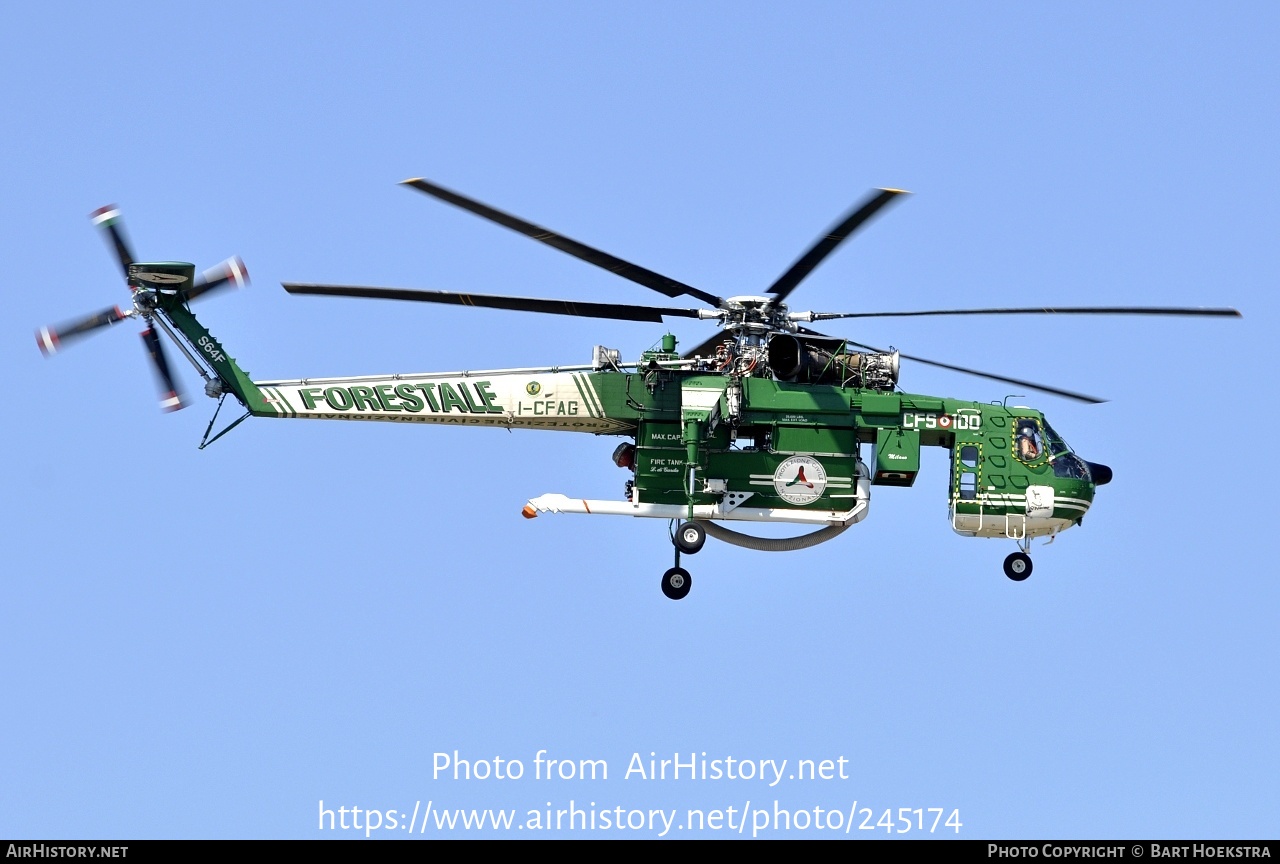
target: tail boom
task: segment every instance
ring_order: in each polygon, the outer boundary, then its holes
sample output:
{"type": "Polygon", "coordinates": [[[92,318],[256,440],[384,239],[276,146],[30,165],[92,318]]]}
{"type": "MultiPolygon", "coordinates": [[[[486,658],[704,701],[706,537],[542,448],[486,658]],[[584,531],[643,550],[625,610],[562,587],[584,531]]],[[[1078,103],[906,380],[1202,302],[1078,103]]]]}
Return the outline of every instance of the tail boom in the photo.
{"type": "Polygon", "coordinates": [[[498,370],[256,382],[269,408],[264,417],[401,422],[542,429],[603,434],[628,432],[635,428],[635,419],[608,409],[590,368],[558,367],[552,368],[498,370]]]}

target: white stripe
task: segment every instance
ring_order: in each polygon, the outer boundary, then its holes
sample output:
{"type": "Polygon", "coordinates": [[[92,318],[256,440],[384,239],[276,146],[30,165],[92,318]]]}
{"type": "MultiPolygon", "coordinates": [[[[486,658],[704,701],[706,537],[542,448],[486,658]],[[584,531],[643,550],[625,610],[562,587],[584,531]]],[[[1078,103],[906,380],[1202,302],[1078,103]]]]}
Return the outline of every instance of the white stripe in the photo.
{"type": "MultiPolygon", "coordinates": [[[[995,501],[1022,502],[1026,500],[1025,494],[987,492],[979,496],[982,500],[995,501]]],[[[1055,496],[1054,500],[1055,504],[1070,506],[1082,506],[1086,508],[1090,507],[1092,502],[1085,499],[1055,496]]]]}
{"type": "Polygon", "coordinates": [[[589,398],[593,400],[597,417],[604,417],[605,413],[602,403],[589,376],[585,372],[582,376],[584,388],[589,398]]]}
{"type": "Polygon", "coordinates": [[[598,400],[589,381],[583,373],[574,373],[572,378],[587,403],[587,408],[593,417],[603,417],[603,412],[598,404],[598,400]]]}
{"type": "Polygon", "coordinates": [[[57,350],[57,346],[48,328],[46,327],[40,330],[38,334],[40,338],[42,346],[47,354],[54,354],[57,350]]]}
{"type": "MultiPolygon", "coordinates": [[[[1015,499],[1003,499],[977,498],[979,499],[960,500],[960,504],[975,504],[999,508],[1014,508],[1025,507],[1025,500],[1015,499]]],[[[1084,513],[1090,508],[1088,504],[1075,504],[1059,500],[1054,503],[1054,510],[1059,508],[1077,510],[1084,513]]]]}
{"type": "Polygon", "coordinates": [[[275,392],[277,396],[281,401],[282,407],[287,417],[296,417],[297,415],[286,395],[279,388],[275,388],[275,392]]]}
{"type": "Polygon", "coordinates": [[[274,389],[275,388],[262,388],[262,392],[268,397],[267,402],[279,416],[286,416],[283,408],[274,389]]]}
{"type": "Polygon", "coordinates": [[[805,450],[801,451],[772,450],[771,452],[781,455],[800,455],[818,457],[825,457],[847,459],[852,458],[853,454],[849,453],[816,451],[805,450]]]}
{"type": "Polygon", "coordinates": [[[607,414],[600,396],[589,376],[588,376],[587,381],[589,390],[596,402],[601,417],[607,416],[607,414]]]}
{"type": "Polygon", "coordinates": [[[99,225],[105,222],[119,217],[120,213],[119,209],[110,209],[94,217],[92,222],[96,225],[99,225]]]}

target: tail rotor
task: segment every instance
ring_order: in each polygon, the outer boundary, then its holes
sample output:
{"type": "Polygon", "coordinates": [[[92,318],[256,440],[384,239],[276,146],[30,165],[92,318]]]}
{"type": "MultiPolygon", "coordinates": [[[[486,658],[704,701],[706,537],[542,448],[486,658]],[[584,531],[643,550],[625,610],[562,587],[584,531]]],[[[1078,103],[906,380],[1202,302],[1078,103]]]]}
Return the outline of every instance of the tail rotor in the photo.
{"type": "MultiPolygon", "coordinates": [[[[141,335],[160,386],[160,404],[163,411],[175,411],[186,405],[176,382],[153,320],[155,316],[165,317],[165,310],[175,302],[186,303],[214,291],[230,287],[243,287],[248,284],[248,271],[240,257],[232,257],[205,271],[193,280],[194,266],[180,262],[141,263],[137,261],[123,229],[119,207],[108,205],[89,214],[93,224],[102,230],[120,265],[122,273],[132,296],[132,308],[124,309],[116,306],[58,325],[39,328],[35,334],[37,345],[46,356],[56,353],[66,344],[129,318],[141,318],[147,324],[141,335]],[[162,307],[160,295],[166,296],[162,307]]],[[[159,327],[169,335],[174,337],[167,327],[159,327]]]]}

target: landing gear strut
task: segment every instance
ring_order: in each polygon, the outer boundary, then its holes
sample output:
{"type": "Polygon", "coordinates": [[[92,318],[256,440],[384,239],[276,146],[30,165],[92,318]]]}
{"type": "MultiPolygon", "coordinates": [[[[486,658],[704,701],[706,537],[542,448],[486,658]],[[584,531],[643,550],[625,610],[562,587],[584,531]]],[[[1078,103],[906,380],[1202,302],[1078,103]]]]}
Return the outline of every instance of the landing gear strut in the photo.
{"type": "Polygon", "coordinates": [[[680,553],[693,554],[699,551],[705,543],[706,535],[704,527],[696,522],[688,521],[680,524],[672,536],[672,541],[675,548],[675,566],[669,569],[663,574],[661,587],[665,596],[673,600],[683,599],[690,592],[692,581],[689,572],[680,566],[680,553]]]}

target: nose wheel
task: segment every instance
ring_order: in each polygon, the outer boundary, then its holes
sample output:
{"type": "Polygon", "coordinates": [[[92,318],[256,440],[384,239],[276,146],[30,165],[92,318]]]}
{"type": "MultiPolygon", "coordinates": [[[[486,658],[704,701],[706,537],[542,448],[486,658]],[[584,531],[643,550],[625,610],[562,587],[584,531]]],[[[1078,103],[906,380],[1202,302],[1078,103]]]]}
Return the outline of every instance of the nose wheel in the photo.
{"type": "Polygon", "coordinates": [[[1007,556],[1004,561],[1003,567],[1005,575],[1013,581],[1023,581],[1031,575],[1033,566],[1030,556],[1023,552],[1015,552],[1007,556]]]}

